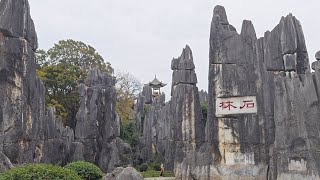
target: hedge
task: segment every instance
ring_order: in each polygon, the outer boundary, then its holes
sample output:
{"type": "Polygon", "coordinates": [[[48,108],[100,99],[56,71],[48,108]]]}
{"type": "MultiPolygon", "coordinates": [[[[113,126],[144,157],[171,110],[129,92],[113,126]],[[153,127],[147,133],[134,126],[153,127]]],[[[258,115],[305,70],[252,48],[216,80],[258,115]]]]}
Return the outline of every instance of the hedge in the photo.
{"type": "Polygon", "coordinates": [[[18,167],[8,170],[3,173],[0,174],[0,180],[71,180],[69,179],[76,180],[81,180],[82,178],[75,172],[71,170],[63,168],[62,167],[48,164],[29,164],[27,165],[18,167]]]}
{"type": "Polygon", "coordinates": [[[63,168],[69,169],[74,171],[85,180],[98,180],[102,179],[103,175],[102,171],[95,165],[95,164],[83,161],[75,161],[77,162],[73,162],[68,164],[63,168]]]}

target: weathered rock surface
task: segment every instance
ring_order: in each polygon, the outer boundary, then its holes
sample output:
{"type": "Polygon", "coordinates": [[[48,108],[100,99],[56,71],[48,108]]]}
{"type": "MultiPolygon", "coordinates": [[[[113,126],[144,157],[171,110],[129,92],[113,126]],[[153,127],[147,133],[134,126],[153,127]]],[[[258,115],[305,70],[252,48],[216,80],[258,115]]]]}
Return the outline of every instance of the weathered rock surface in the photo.
{"type": "Polygon", "coordinates": [[[119,118],[117,118],[115,111],[115,93],[113,76],[103,74],[96,70],[90,70],[85,84],[80,85],[81,102],[81,106],[77,115],[77,124],[74,132],[71,128],[63,126],[61,119],[55,117],[55,109],[51,108],[45,109],[45,89],[40,79],[36,77],[35,55],[35,51],[37,47],[37,37],[35,31],[33,22],[30,16],[30,12],[29,5],[27,0],[0,0],[0,123],[0,170],[4,170],[10,168],[15,165],[34,162],[40,162],[56,164],[64,164],[76,160],[86,160],[95,163],[101,167],[104,171],[111,170],[117,165],[121,164],[121,158],[120,154],[131,154],[130,146],[124,143],[119,137],[119,118]]]}
{"type": "MultiPolygon", "coordinates": [[[[291,14],[281,18],[280,23],[271,31],[267,31],[263,37],[258,39],[252,23],[244,19],[240,35],[231,24],[229,24],[225,9],[221,6],[215,6],[210,32],[209,83],[208,95],[204,92],[198,92],[196,85],[197,81],[194,71],[194,65],[190,48],[186,46],[180,58],[173,59],[171,66],[173,73],[171,100],[164,106],[150,105],[144,120],[143,139],[145,160],[150,159],[153,154],[160,154],[164,157],[165,165],[168,169],[173,168],[176,178],[185,179],[319,179],[320,164],[319,166],[320,124],[318,120],[320,107],[319,103],[320,67],[319,61],[312,62],[312,68],[315,72],[311,73],[308,55],[300,22],[291,14]],[[219,98],[233,97],[237,98],[255,96],[257,112],[244,114],[218,114],[216,110],[224,106],[218,103],[219,98]],[[205,128],[201,121],[200,102],[208,102],[208,115],[205,128]]],[[[315,57],[319,60],[319,52],[315,57]]]]}
{"type": "MultiPolygon", "coordinates": [[[[157,156],[163,157],[166,170],[173,170],[178,179],[272,179],[284,180],[291,179],[320,179],[320,113],[319,97],[320,91],[320,61],[313,62],[311,67],[315,71],[311,73],[306,45],[300,22],[291,14],[281,18],[280,23],[271,31],[267,31],[264,36],[257,39],[252,22],[244,20],[240,34],[229,24],[225,9],[221,6],[215,6],[210,32],[209,77],[209,85],[208,94],[198,91],[194,63],[191,49],[187,45],[180,57],[172,60],[171,67],[173,71],[171,98],[169,102],[165,104],[165,94],[154,97],[150,88],[146,86],[136,101],[137,124],[143,134],[138,151],[141,159],[146,162],[157,156]],[[218,114],[216,110],[222,107],[218,102],[218,98],[255,96],[257,112],[244,114],[218,114]],[[208,102],[208,118],[202,118],[200,102],[208,102]]],[[[1,0],[0,6],[0,171],[4,170],[20,164],[35,162],[62,164],[76,160],[84,160],[96,163],[105,171],[111,172],[115,166],[124,163],[121,156],[132,154],[130,147],[119,138],[119,118],[115,112],[115,93],[113,77],[95,70],[90,70],[86,82],[79,86],[80,94],[80,106],[74,131],[68,127],[63,127],[60,119],[55,116],[55,108],[50,108],[46,111],[44,106],[45,92],[42,82],[36,77],[34,52],[37,47],[37,39],[27,0],[1,0]]],[[[133,168],[119,168],[105,177],[112,179],[143,179],[133,168]]],[[[319,52],[314,56],[319,60],[319,52]]]]}
{"type": "MultiPolygon", "coordinates": [[[[210,47],[209,90],[209,103],[207,126],[208,157],[212,157],[209,164],[200,163],[199,168],[205,169],[201,175],[203,179],[217,178],[272,179],[319,179],[319,154],[315,152],[319,143],[320,137],[318,133],[320,127],[317,119],[319,109],[318,94],[317,71],[311,74],[307,51],[300,22],[291,14],[282,18],[280,22],[271,32],[267,31],[263,38],[257,39],[252,23],[245,20],[240,34],[236,33],[225,20],[226,16],[221,17],[220,13],[214,12],[211,28],[210,47]],[[256,96],[258,109],[257,113],[252,114],[216,115],[217,98],[230,97],[241,97],[243,96],[256,96]]],[[[224,12],[223,7],[219,6],[220,12],[224,12]]],[[[317,69],[317,64],[313,64],[313,69],[317,69]]]]}
{"type": "Polygon", "coordinates": [[[17,38],[22,38],[29,42],[30,45],[33,50],[37,49],[38,45],[37,41],[37,37],[34,26],[33,20],[31,19],[30,12],[29,4],[27,0],[11,1],[13,0],[1,0],[0,3],[0,12],[2,12],[0,22],[1,32],[6,35],[5,36],[17,38]]]}
{"type": "Polygon", "coordinates": [[[70,147],[68,145],[73,139],[73,131],[69,128],[64,128],[60,120],[54,118],[54,109],[50,108],[46,113],[44,105],[44,87],[41,81],[36,77],[34,51],[37,46],[37,39],[33,23],[29,13],[29,6],[28,1],[24,0],[19,1],[7,0],[0,1],[0,39],[1,43],[0,62],[0,96],[1,148],[0,148],[2,155],[1,164],[5,163],[11,168],[10,162],[14,165],[32,162],[65,163],[67,159],[66,157],[70,147]]]}
{"type": "Polygon", "coordinates": [[[140,173],[137,172],[134,168],[130,167],[125,168],[119,167],[118,167],[111,173],[107,174],[104,178],[106,180],[143,180],[143,178],[140,173]]]}
{"type": "Polygon", "coordinates": [[[193,169],[194,161],[193,161],[195,157],[193,155],[196,150],[198,150],[204,141],[205,137],[205,132],[203,131],[205,127],[205,123],[202,119],[202,114],[200,102],[198,89],[196,85],[197,79],[195,72],[195,67],[193,61],[193,57],[192,52],[189,46],[186,46],[183,50],[182,54],[179,58],[172,61],[172,64],[177,63],[174,61],[177,61],[179,65],[178,68],[172,68],[173,72],[173,83],[171,102],[171,108],[173,124],[174,133],[172,139],[175,143],[174,164],[174,168],[175,176],[178,178],[182,177],[185,173],[189,173],[190,169],[193,169]],[[181,77],[189,77],[187,78],[175,78],[175,74],[178,72],[185,75],[181,77]]]}
{"type": "Polygon", "coordinates": [[[196,85],[197,81],[193,59],[192,52],[189,46],[186,46],[179,58],[174,58],[172,61],[171,67],[173,71],[172,93],[171,100],[167,103],[163,105],[164,97],[154,98],[152,105],[145,105],[145,113],[143,127],[143,136],[141,142],[142,151],[141,156],[144,161],[147,161],[151,159],[156,155],[162,157],[167,170],[174,170],[176,174],[176,177],[181,178],[184,173],[189,173],[196,161],[196,152],[201,146],[205,138],[205,123],[202,119],[202,114],[198,89],[196,85]]]}
{"type": "Polygon", "coordinates": [[[121,164],[119,154],[123,154],[125,153],[130,154],[131,152],[130,146],[124,143],[121,139],[116,138],[120,136],[120,121],[117,121],[117,116],[115,111],[116,105],[116,92],[114,87],[115,81],[111,75],[99,72],[98,70],[90,70],[87,77],[85,84],[80,84],[79,88],[80,96],[80,107],[77,116],[77,122],[75,130],[75,142],[71,144],[73,148],[71,154],[73,154],[72,160],[84,160],[98,164],[103,171],[111,171],[115,165],[121,164]]]}

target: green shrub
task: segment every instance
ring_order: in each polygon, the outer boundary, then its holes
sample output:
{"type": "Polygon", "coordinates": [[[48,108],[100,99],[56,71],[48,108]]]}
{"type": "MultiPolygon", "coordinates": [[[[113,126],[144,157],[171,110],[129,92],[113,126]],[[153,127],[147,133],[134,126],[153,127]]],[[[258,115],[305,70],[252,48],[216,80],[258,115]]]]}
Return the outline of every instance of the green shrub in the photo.
{"type": "Polygon", "coordinates": [[[43,179],[50,180],[71,180],[69,179],[76,180],[81,180],[81,177],[75,172],[68,169],[62,168],[63,167],[47,164],[29,164],[24,166],[13,168],[4,172],[0,174],[0,180],[45,180],[43,179]]]}
{"type": "Polygon", "coordinates": [[[155,164],[157,163],[153,164],[153,170],[158,171],[160,171],[161,167],[161,165],[159,164],[155,164]]]}
{"type": "Polygon", "coordinates": [[[102,178],[103,174],[99,167],[98,168],[95,164],[83,161],[76,161],[78,162],[73,162],[66,165],[64,168],[72,170],[78,173],[78,175],[82,177],[85,180],[99,180],[102,178]]]}
{"type": "Polygon", "coordinates": [[[148,165],[144,163],[140,165],[140,172],[144,172],[148,169],[148,165]]]}

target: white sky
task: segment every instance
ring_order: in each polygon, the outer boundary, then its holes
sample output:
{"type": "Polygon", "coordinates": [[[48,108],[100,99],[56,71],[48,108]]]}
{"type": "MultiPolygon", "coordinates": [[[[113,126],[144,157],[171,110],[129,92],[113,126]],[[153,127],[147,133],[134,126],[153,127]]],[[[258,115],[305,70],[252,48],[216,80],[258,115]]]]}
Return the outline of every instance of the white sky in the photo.
{"type": "Polygon", "coordinates": [[[29,0],[31,8],[31,14],[35,22],[40,48],[46,50],[62,39],[72,39],[82,41],[95,47],[105,60],[111,63],[114,69],[129,72],[139,79],[143,84],[153,80],[155,73],[159,79],[168,84],[164,90],[169,97],[170,93],[172,73],[170,67],[172,58],[180,55],[183,47],[187,44],[192,48],[198,79],[198,88],[207,90],[208,82],[209,32],[213,9],[216,4],[223,5],[226,9],[229,21],[240,32],[243,19],[252,20],[259,38],[267,30],[272,30],[278,23],[281,17],[291,13],[299,19],[303,28],[311,62],[315,60],[314,55],[320,48],[320,31],[319,14],[320,0],[314,0],[214,0],[113,0],[29,0]]]}

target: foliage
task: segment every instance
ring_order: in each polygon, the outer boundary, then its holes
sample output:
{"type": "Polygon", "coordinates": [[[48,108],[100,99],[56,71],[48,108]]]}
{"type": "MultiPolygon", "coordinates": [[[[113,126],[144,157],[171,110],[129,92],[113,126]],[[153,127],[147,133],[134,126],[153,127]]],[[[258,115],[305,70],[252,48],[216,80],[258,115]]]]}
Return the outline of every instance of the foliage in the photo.
{"type": "Polygon", "coordinates": [[[161,165],[159,164],[153,164],[153,170],[158,171],[160,171],[161,167],[161,165]]]}
{"type": "Polygon", "coordinates": [[[139,168],[140,172],[143,172],[147,171],[148,167],[149,166],[145,163],[144,163],[140,165],[140,170],[139,168]]]}
{"type": "Polygon", "coordinates": [[[84,82],[87,72],[91,68],[98,68],[101,72],[114,73],[110,63],[104,61],[101,55],[99,55],[93,47],[82,42],[68,39],[60,41],[47,51],[43,50],[37,50],[36,57],[37,75],[40,77],[46,88],[46,107],[53,106],[56,108],[57,115],[62,117],[65,121],[69,116],[74,117],[79,107],[78,83],[84,82]]]}
{"type": "Polygon", "coordinates": [[[46,164],[27,164],[29,165],[14,168],[0,174],[0,180],[30,180],[41,180],[45,179],[52,180],[56,180],[60,179],[67,180],[73,179],[71,180],[81,180],[81,177],[75,172],[74,171],[57,166],[46,164]]]}
{"type": "Polygon", "coordinates": [[[49,59],[49,64],[53,65],[60,64],[60,63],[78,67],[81,67],[81,69],[85,69],[87,70],[93,68],[97,68],[101,71],[111,73],[113,73],[113,69],[111,67],[110,63],[105,63],[104,60],[101,55],[97,53],[95,49],[91,46],[84,43],[80,41],[76,41],[69,39],[67,40],[62,40],[57,43],[59,44],[55,44],[53,48],[49,49],[47,53],[48,53],[49,59]]]}
{"type": "Polygon", "coordinates": [[[37,73],[44,83],[46,88],[46,107],[53,106],[56,108],[56,113],[60,116],[65,120],[69,112],[73,112],[74,109],[78,109],[79,105],[79,98],[77,86],[81,76],[84,76],[84,72],[78,67],[72,66],[68,66],[61,64],[55,65],[47,65],[37,70],[37,73]]]}
{"type": "MultiPolygon", "coordinates": [[[[160,177],[160,171],[150,170],[148,170],[144,172],[140,172],[143,177],[144,178],[159,177],[160,177]]],[[[174,173],[171,171],[164,171],[163,176],[164,177],[174,177],[174,173]]]]}
{"type": "Polygon", "coordinates": [[[207,119],[208,107],[207,103],[201,103],[202,115],[202,119],[205,120],[207,119]]]}
{"type": "Polygon", "coordinates": [[[40,50],[36,50],[35,56],[37,68],[38,69],[47,65],[48,65],[48,55],[46,51],[42,49],[38,49],[40,50]]]}
{"type": "MultiPolygon", "coordinates": [[[[141,84],[135,77],[128,73],[117,73],[116,78],[116,110],[119,115],[121,119],[120,132],[120,137],[127,143],[131,146],[133,151],[135,151],[137,145],[139,141],[140,134],[139,130],[136,124],[132,121],[128,121],[135,118],[134,115],[134,109],[133,111],[135,101],[138,94],[141,90],[142,86],[141,84]]],[[[141,164],[141,160],[136,156],[132,156],[131,161],[133,160],[134,165],[137,166],[141,164]]],[[[127,162],[124,159],[123,162],[127,162]]],[[[138,154],[134,152],[134,154],[138,154]]]]}
{"type": "Polygon", "coordinates": [[[134,155],[133,164],[134,167],[138,167],[142,164],[143,160],[136,155],[134,155]]]}
{"type": "Polygon", "coordinates": [[[126,124],[131,119],[135,119],[133,118],[134,114],[133,109],[135,100],[138,94],[141,90],[142,89],[142,85],[135,77],[128,73],[124,73],[118,72],[116,75],[116,91],[117,97],[116,110],[120,117],[122,121],[122,122],[126,124]]]}
{"type": "Polygon", "coordinates": [[[163,161],[164,163],[164,161],[163,157],[158,154],[154,155],[153,155],[152,159],[151,159],[149,163],[148,161],[148,169],[151,170],[160,171],[160,168],[163,161]]]}
{"type": "Polygon", "coordinates": [[[128,167],[129,164],[129,167],[132,161],[132,154],[130,153],[125,153],[121,155],[120,158],[120,163],[116,165],[118,166],[116,167],[128,167]]]}
{"type": "Polygon", "coordinates": [[[121,127],[120,136],[126,143],[130,144],[131,147],[136,147],[136,146],[138,143],[140,135],[139,131],[135,123],[134,122],[130,122],[126,124],[125,123],[121,124],[121,127]]]}
{"type": "Polygon", "coordinates": [[[79,175],[85,180],[98,180],[102,179],[103,174],[101,170],[95,164],[83,161],[76,161],[78,162],[73,162],[66,165],[64,168],[69,169],[75,171],[79,175]]]}

